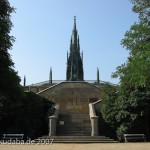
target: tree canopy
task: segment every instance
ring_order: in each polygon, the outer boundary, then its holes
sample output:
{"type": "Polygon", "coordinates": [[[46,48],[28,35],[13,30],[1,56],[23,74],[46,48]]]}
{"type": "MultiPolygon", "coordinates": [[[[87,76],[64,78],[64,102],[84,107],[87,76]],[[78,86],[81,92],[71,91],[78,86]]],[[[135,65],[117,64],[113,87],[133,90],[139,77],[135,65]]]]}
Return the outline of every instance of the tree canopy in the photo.
{"type": "Polygon", "coordinates": [[[130,30],[126,32],[124,38],[121,42],[121,43],[129,52],[129,56],[127,62],[118,67],[117,68],[116,72],[111,76],[115,77],[119,77],[120,79],[121,85],[125,85],[128,84],[128,85],[137,87],[140,86],[145,87],[150,85],[150,37],[150,1],[146,0],[141,1],[139,0],[132,0],[133,5],[134,3],[133,10],[134,12],[139,13],[139,22],[135,23],[131,26],[130,30]]]}
{"type": "Polygon", "coordinates": [[[21,93],[20,78],[17,73],[14,69],[14,64],[8,51],[11,49],[12,49],[13,43],[15,40],[15,38],[9,34],[13,25],[10,19],[11,19],[11,12],[12,14],[15,10],[14,8],[10,6],[10,4],[8,0],[1,0],[0,3],[0,99],[6,98],[7,97],[11,97],[13,100],[13,97],[17,97],[21,93]]]}
{"type": "Polygon", "coordinates": [[[13,25],[11,21],[11,13],[14,13],[15,11],[14,7],[11,7],[9,1],[7,0],[0,0],[0,134],[5,133],[23,133],[27,136],[33,138],[31,137],[36,137],[41,136],[48,133],[48,121],[49,111],[51,111],[54,104],[46,99],[37,95],[29,92],[24,94],[22,86],[20,84],[20,78],[17,73],[14,69],[14,64],[9,53],[9,50],[11,50],[15,39],[14,37],[10,35],[11,27],[12,29],[13,25]]]}
{"type": "Polygon", "coordinates": [[[114,90],[108,90],[104,99],[102,109],[102,114],[106,122],[108,122],[117,129],[117,133],[120,137],[124,133],[145,133],[149,138],[150,128],[150,71],[150,0],[130,0],[133,4],[133,9],[132,7],[132,11],[139,14],[139,21],[134,23],[131,27],[130,30],[125,33],[124,37],[125,38],[121,40],[121,44],[129,51],[129,56],[126,62],[120,66],[117,67],[116,72],[112,73],[112,77],[120,77],[120,83],[118,88],[114,90]],[[106,109],[110,110],[110,115],[106,109]],[[114,94],[111,93],[114,91],[114,94]]]}
{"type": "MultiPolygon", "coordinates": [[[[20,101],[23,97],[23,91],[20,84],[20,78],[17,73],[14,69],[14,64],[9,53],[9,50],[11,50],[15,39],[14,37],[10,35],[10,32],[13,25],[11,21],[11,13],[15,12],[15,10],[14,8],[10,6],[10,4],[8,0],[0,0],[0,122],[8,119],[9,117],[7,116],[12,116],[13,112],[12,111],[19,105],[20,101]]],[[[2,128],[0,125],[0,129],[2,128]]]]}

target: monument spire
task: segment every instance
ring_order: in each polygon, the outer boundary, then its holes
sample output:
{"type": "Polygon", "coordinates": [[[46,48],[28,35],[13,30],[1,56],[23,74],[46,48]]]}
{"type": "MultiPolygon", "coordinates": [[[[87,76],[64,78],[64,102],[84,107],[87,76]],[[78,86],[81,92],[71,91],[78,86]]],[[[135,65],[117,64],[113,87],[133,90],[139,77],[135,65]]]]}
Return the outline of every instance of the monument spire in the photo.
{"type": "Polygon", "coordinates": [[[26,85],[26,76],[24,74],[24,88],[26,85]]]}
{"type": "Polygon", "coordinates": [[[76,16],[74,16],[74,24],[72,33],[71,38],[70,49],[70,53],[66,55],[68,56],[67,59],[67,71],[66,80],[73,81],[82,81],[84,80],[83,73],[83,61],[82,61],[83,59],[81,54],[80,53],[80,46],[79,37],[77,32],[76,21],[76,16]]]}
{"type": "Polygon", "coordinates": [[[52,84],[52,68],[50,67],[49,80],[49,84],[52,84]]]}
{"type": "Polygon", "coordinates": [[[99,68],[97,66],[97,83],[100,83],[99,76],[99,68]]]}

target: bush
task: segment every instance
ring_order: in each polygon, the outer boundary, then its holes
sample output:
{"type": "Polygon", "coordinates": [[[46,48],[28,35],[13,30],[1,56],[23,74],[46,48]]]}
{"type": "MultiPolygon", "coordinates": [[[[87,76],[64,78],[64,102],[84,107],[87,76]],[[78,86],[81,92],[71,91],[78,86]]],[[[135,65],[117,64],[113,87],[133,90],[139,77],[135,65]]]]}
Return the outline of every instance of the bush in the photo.
{"type": "Polygon", "coordinates": [[[26,94],[25,92],[25,96],[18,106],[13,109],[12,114],[14,115],[9,116],[6,121],[5,124],[6,128],[2,131],[5,133],[22,133],[31,138],[35,138],[43,135],[47,135],[48,133],[48,120],[49,112],[53,113],[52,112],[51,109],[53,109],[54,103],[50,101],[31,92],[27,92],[26,94]]]}

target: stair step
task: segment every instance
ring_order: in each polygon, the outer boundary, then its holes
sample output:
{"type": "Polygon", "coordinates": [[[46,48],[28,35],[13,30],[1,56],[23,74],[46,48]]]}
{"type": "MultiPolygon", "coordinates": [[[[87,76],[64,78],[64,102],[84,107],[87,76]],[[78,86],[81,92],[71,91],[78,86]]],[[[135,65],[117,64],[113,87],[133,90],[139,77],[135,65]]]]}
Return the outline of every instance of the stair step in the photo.
{"type": "Polygon", "coordinates": [[[58,126],[57,127],[57,131],[60,127],[60,129],[73,129],[74,128],[82,130],[80,129],[86,129],[90,128],[91,130],[91,126],[85,125],[81,125],[77,124],[79,125],[71,124],[70,125],[58,126]]]}
{"type": "Polygon", "coordinates": [[[73,122],[82,123],[91,123],[91,121],[87,119],[76,119],[70,118],[72,119],[58,119],[64,121],[65,123],[70,122],[75,123],[73,122]]]}
{"type": "MultiPolygon", "coordinates": [[[[119,143],[117,141],[111,140],[112,141],[106,140],[92,140],[94,141],[88,140],[75,140],[77,141],[71,140],[63,140],[65,141],[59,140],[53,140],[51,141],[50,139],[49,144],[55,143],[119,143]]],[[[40,142],[37,140],[36,140],[32,143],[39,143],[37,144],[41,143],[45,143],[44,141],[42,142],[41,140],[40,142]]],[[[47,141],[46,141],[46,144],[48,144],[47,141]]]]}
{"type": "Polygon", "coordinates": [[[51,144],[51,140],[53,143],[114,143],[114,142],[116,143],[117,141],[113,141],[115,140],[108,138],[110,137],[100,136],[50,136],[52,137],[48,136],[42,136],[44,137],[40,137],[40,138],[35,140],[35,144],[37,141],[37,143],[42,142],[44,143],[44,138],[46,141],[50,141],[51,144]]]}
{"type": "Polygon", "coordinates": [[[57,135],[60,136],[73,136],[71,135],[76,136],[84,136],[82,135],[86,136],[90,136],[91,134],[90,130],[88,133],[86,130],[86,132],[72,131],[68,131],[66,132],[57,132],[57,135]]]}
{"type": "Polygon", "coordinates": [[[90,117],[88,113],[86,114],[87,113],[82,114],[78,113],[71,113],[69,114],[60,114],[58,120],[59,120],[57,126],[56,131],[56,135],[63,136],[63,135],[68,136],[72,136],[70,135],[77,136],[81,136],[85,135],[86,136],[90,136],[91,134],[91,122],[90,117]],[[64,121],[64,125],[60,125],[59,122],[60,121],[64,121]]]}
{"type": "Polygon", "coordinates": [[[84,139],[111,139],[109,137],[103,136],[41,136],[43,137],[38,137],[40,138],[49,139],[47,138],[52,139],[50,138],[60,139],[58,138],[65,139],[63,138],[68,139],[79,139],[77,138],[84,139]]]}

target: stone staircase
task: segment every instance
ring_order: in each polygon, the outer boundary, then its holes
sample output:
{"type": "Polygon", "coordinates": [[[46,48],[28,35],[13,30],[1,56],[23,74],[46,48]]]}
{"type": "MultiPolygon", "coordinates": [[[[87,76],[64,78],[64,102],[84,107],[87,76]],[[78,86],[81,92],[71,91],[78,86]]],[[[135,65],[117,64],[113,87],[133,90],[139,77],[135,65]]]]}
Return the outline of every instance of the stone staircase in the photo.
{"type": "Polygon", "coordinates": [[[57,124],[56,133],[57,136],[90,136],[91,134],[91,123],[90,118],[88,114],[82,114],[75,113],[71,114],[59,115],[59,120],[57,124]],[[65,122],[64,123],[62,126],[61,121],[65,122]]]}
{"type": "Polygon", "coordinates": [[[44,136],[39,138],[35,140],[34,139],[34,143],[44,143],[48,144],[57,143],[117,143],[117,141],[113,141],[115,140],[108,138],[110,137],[100,136],[50,136],[52,137],[48,136],[44,136]]]}
{"type": "Polygon", "coordinates": [[[56,131],[56,136],[44,136],[34,140],[34,143],[48,144],[57,143],[111,143],[118,142],[105,136],[91,136],[91,123],[90,118],[88,114],[71,113],[69,114],[63,114],[59,115],[56,131]]]}

